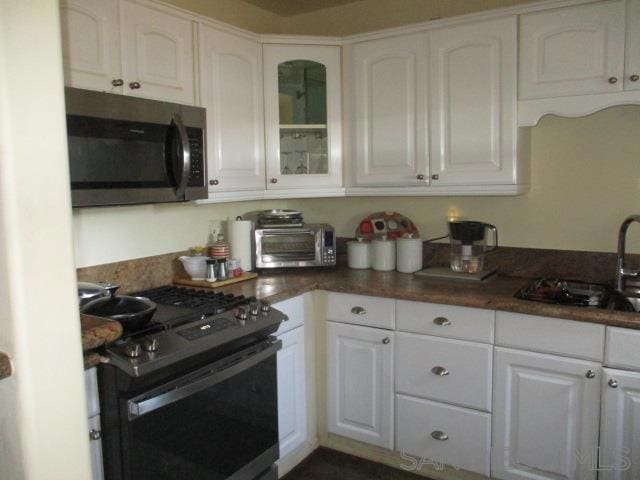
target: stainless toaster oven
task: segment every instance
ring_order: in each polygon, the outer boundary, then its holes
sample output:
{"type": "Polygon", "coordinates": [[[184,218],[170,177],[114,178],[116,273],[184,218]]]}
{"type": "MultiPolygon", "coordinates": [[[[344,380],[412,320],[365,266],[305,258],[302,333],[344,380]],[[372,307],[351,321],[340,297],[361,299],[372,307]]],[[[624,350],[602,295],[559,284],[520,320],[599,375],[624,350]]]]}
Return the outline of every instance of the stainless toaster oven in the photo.
{"type": "Polygon", "coordinates": [[[255,268],[307,267],[320,266],[334,266],[336,262],[336,245],[334,228],[327,224],[305,224],[300,227],[272,228],[256,228],[255,233],[255,268]]]}

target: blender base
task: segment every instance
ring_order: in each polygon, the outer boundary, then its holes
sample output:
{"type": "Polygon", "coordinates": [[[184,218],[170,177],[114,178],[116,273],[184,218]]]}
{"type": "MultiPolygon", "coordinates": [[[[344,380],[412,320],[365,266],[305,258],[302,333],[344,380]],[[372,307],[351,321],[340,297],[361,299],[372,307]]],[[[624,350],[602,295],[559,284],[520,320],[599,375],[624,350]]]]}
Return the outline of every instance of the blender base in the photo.
{"type": "Polygon", "coordinates": [[[487,270],[474,273],[460,273],[452,271],[449,267],[430,267],[414,273],[416,274],[414,275],[451,280],[458,280],[478,282],[489,280],[497,273],[497,269],[487,270]]]}

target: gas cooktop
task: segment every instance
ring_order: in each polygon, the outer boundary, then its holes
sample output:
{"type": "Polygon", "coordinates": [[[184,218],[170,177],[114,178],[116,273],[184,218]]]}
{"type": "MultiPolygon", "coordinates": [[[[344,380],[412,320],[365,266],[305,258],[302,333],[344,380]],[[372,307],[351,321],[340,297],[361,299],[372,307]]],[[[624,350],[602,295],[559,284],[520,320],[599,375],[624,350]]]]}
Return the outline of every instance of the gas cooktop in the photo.
{"type": "Polygon", "coordinates": [[[204,290],[200,290],[171,286],[166,286],[134,293],[131,295],[147,297],[159,305],[150,323],[141,329],[124,332],[122,338],[106,350],[111,363],[133,376],[140,376],[215,348],[222,347],[243,340],[265,338],[276,331],[280,323],[288,318],[276,309],[272,309],[267,302],[260,302],[254,297],[239,296],[204,290]]]}

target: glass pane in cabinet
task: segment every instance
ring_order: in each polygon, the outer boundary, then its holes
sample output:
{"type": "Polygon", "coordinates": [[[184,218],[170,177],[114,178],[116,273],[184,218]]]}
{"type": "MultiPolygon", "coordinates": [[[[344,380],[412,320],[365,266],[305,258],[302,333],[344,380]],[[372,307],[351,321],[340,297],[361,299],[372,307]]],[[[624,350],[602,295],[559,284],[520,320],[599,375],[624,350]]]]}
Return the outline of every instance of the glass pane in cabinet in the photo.
{"type": "Polygon", "coordinates": [[[284,175],[291,174],[328,174],[327,137],[326,67],[319,63],[306,60],[295,60],[278,64],[279,98],[280,148],[280,173],[284,175]]]}

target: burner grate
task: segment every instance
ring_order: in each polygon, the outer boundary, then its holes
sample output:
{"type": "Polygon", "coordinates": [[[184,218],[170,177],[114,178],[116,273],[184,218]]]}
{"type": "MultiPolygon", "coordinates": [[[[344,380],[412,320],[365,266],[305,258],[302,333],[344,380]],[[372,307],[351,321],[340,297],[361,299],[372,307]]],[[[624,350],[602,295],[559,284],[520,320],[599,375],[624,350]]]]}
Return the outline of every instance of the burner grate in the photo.
{"type": "Polygon", "coordinates": [[[185,308],[194,310],[208,315],[221,313],[241,305],[245,305],[252,301],[256,301],[254,297],[246,297],[242,295],[225,294],[221,292],[217,292],[172,286],[165,286],[135,293],[136,296],[143,296],[148,298],[158,304],[185,308]]]}

